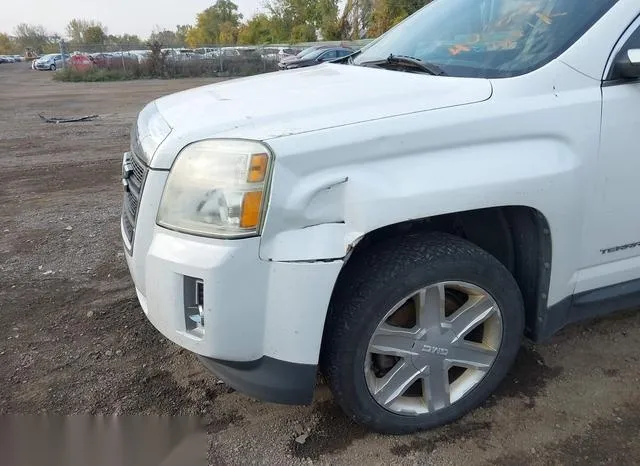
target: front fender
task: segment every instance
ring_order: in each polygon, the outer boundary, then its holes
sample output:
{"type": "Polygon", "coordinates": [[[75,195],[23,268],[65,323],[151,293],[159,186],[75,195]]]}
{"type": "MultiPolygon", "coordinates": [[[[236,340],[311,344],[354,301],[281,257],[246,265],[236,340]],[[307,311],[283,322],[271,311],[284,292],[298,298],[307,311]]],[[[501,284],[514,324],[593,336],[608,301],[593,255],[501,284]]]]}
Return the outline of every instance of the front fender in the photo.
{"type": "Polygon", "coordinates": [[[565,141],[549,138],[537,138],[501,143],[492,143],[377,159],[364,164],[350,164],[328,168],[321,172],[297,174],[287,166],[275,164],[271,205],[261,240],[260,255],[262,259],[274,261],[313,261],[343,258],[359,239],[368,233],[388,225],[445,214],[485,208],[514,205],[531,207],[542,213],[549,223],[554,244],[552,282],[547,298],[550,305],[571,294],[579,251],[579,238],[583,215],[582,186],[585,181],[582,161],[565,141]]]}
{"type": "Polygon", "coordinates": [[[542,213],[549,223],[553,240],[552,284],[547,298],[550,305],[571,294],[580,253],[580,241],[585,205],[582,193],[595,177],[593,160],[598,156],[601,97],[599,83],[560,64],[530,75],[494,83],[494,97],[483,103],[416,113],[279,138],[267,141],[276,154],[268,208],[260,245],[261,259],[277,261],[313,261],[343,258],[358,239],[376,229],[409,220],[477,209],[513,205],[530,207],[542,213]]]}
{"type": "Polygon", "coordinates": [[[538,138],[435,150],[429,153],[405,154],[371,161],[364,164],[350,164],[329,168],[321,172],[298,175],[283,164],[276,164],[273,176],[272,202],[260,249],[261,259],[279,261],[306,261],[342,258],[359,238],[376,229],[414,219],[484,208],[514,205],[531,207],[541,212],[554,224],[571,215],[579,205],[579,178],[576,174],[582,162],[565,142],[550,138],[538,138]]]}

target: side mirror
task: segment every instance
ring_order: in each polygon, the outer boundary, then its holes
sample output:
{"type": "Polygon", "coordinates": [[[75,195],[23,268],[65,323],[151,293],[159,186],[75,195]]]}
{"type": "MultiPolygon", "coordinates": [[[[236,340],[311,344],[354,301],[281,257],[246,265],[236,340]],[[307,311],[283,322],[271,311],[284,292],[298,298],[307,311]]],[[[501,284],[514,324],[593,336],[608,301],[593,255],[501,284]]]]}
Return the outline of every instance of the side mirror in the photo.
{"type": "Polygon", "coordinates": [[[614,75],[618,78],[624,78],[629,79],[640,78],[640,49],[630,49],[620,54],[617,59],[614,66],[614,75]]]}

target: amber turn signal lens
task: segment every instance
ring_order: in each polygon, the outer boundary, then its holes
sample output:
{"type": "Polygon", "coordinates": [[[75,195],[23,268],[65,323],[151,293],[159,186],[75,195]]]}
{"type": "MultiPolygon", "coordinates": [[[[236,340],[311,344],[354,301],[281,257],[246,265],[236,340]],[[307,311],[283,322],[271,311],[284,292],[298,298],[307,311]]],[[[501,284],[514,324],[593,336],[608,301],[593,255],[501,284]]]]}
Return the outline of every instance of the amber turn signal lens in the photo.
{"type": "Polygon", "coordinates": [[[261,182],[265,180],[268,158],[267,154],[253,154],[251,156],[247,182],[261,182]]]}
{"type": "Polygon", "coordinates": [[[240,226],[243,228],[253,228],[257,227],[259,220],[261,207],[262,195],[262,191],[256,191],[252,192],[248,192],[244,194],[242,205],[242,209],[240,221],[240,226]]]}

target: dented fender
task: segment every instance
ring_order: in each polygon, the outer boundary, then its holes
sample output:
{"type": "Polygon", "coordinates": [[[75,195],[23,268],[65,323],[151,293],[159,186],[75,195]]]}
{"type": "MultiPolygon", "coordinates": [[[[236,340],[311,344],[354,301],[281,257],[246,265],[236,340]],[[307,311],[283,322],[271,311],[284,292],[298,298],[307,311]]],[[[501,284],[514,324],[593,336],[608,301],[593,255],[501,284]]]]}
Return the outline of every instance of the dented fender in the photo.
{"type": "Polygon", "coordinates": [[[455,212],[507,205],[525,205],[547,213],[551,210],[552,198],[561,203],[575,204],[580,200],[565,197],[576,180],[574,173],[580,162],[565,144],[552,140],[535,139],[509,143],[495,143],[453,148],[423,153],[397,155],[371,161],[365,164],[349,164],[331,167],[326,173],[295,176],[293,170],[277,165],[274,170],[273,190],[260,248],[261,259],[279,261],[312,261],[344,258],[364,235],[379,228],[407,221],[455,212]],[[521,158],[513,154],[529,153],[533,157],[521,158]]]}
{"type": "Polygon", "coordinates": [[[260,240],[260,258],[272,261],[319,261],[344,259],[360,238],[377,229],[407,221],[463,211],[504,206],[525,206],[539,211],[549,223],[553,242],[551,282],[548,298],[550,305],[573,292],[580,255],[579,236],[585,210],[582,187],[593,179],[593,162],[598,155],[601,97],[597,83],[560,62],[527,75],[507,80],[492,81],[494,92],[491,99],[477,103],[390,117],[265,140],[275,153],[268,206],[260,240]]]}

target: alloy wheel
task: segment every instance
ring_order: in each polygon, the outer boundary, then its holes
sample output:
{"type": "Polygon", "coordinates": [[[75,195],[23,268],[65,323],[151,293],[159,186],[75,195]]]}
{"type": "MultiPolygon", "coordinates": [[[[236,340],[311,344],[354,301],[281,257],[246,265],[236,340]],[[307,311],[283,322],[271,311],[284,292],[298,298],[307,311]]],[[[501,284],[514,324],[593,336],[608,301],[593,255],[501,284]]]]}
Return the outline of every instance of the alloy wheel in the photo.
{"type": "Polygon", "coordinates": [[[487,291],[473,284],[457,281],[447,281],[438,283],[418,290],[395,305],[379,323],[369,342],[364,370],[368,389],[375,401],[389,411],[404,415],[417,415],[434,412],[449,406],[462,398],[484,378],[497,356],[502,339],[502,314],[496,302],[487,291]]]}

